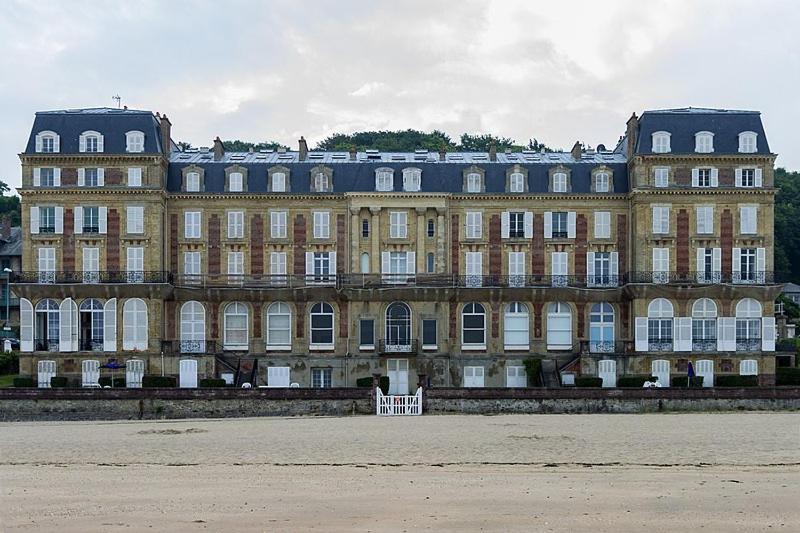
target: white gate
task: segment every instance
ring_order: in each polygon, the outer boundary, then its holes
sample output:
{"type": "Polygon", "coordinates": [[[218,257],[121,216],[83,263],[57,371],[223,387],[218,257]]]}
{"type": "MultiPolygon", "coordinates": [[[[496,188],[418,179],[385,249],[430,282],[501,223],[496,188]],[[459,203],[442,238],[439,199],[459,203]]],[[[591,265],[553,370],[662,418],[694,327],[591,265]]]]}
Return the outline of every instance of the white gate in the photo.
{"type": "Polygon", "coordinates": [[[290,367],[268,367],[267,372],[267,387],[290,387],[290,367]]]}
{"type": "Polygon", "coordinates": [[[507,366],[507,387],[511,388],[526,387],[527,385],[527,375],[524,366],[507,366]]]}
{"type": "Polygon", "coordinates": [[[422,389],[420,386],[414,395],[384,395],[380,388],[376,388],[376,406],[377,410],[376,414],[379,416],[414,416],[421,415],[422,411],[422,389]]]}
{"type": "Polygon", "coordinates": [[[667,360],[654,360],[651,364],[651,375],[656,377],[662,387],[670,387],[670,362],[667,360]]]}
{"type": "Polygon", "coordinates": [[[703,376],[703,387],[714,387],[714,364],[712,360],[698,360],[695,365],[695,372],[697,376],[703,376]]]}
{"type": "Polygon", "coordinates": [[[38,382],[38,388],[51,388],[51,378],[56,376],[56,362],[52,360],[43,360],[38,362],[37,366],[38,382]]]}
{"type": "Polygon", "coordinates": [[[87,388],[99,388],[100,386],[99,382],[100,372],[100,363],[96,360],[85,360],[81,362],[82,374],[82,387],[87,388]]]}
{"type": "Polygon", "coordinates": [[[612,360],[600,360],[598,363],[598,377],[602,378],[602,387],[607,388],[611,388],[616,387],[616,361],[612,360]]]}
{"type": "Polygon", "coordinates": [[[480,366],[464,366],[464,387],[484,387],[484,367],[480,366]]]}
{"type": "Polygon", "coordinates": [[[387,359],[387,372],[389,379],[389,395],[407,395],[409,391],[408,386],[408,359],[387,359]]]}
{"type": "Polygon", "coordinates": [[[179,361],[179,384],[180,388],[197,388],[197,360],[191,359],[185,359],[179,361]]]}
{"type": "Polygon", "coordinates": [[[126,388],[142,388],[142,384],[144,373],[144,360],[132,359],[127,361],[126,362],[126,388]]]}

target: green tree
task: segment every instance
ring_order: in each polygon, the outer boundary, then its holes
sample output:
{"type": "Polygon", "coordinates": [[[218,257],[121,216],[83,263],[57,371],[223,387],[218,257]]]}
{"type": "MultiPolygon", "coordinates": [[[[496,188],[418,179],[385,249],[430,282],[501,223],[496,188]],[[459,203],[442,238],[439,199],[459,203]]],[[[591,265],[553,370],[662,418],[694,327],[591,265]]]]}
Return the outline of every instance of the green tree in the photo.
{"type": "Polygon", "coordinates": [[[255,152],[263,149],[267,150],[268,149],[277,150],[281,148],[288,149],[288,147],[280,143],[274,141],[270,141],[255,143],[246,141],[242,141],[237,139],[238,140],[227,140],[223,141],[223,146],[226,151],[237,152],[247,152],[252,148],[255,152]]]}
{"type": "Polygon", "coordinates": [[[368,149],[375,149],[388,152],[408,152],[418,149],[426,149],[434,152],[443,146],[450,151],[455,150],[456,146],[446,133],[436,130],[430,133],[409,129],[404,131],[373,131],[357,132],[350,134],[333,134],[317,144],[316,149],[330,151],[348,151],[353,147],[360,151],[368,149]]]}
{"type": "Polygon", "coordinates": [[[6,195],[6,193],[10,192],[10,187],[4,182],[0,180],[0,193],[3,193],[0,197],[0,218],[10,217],[12,226],[17,226],[21,224],[21,211],[20,198],[15,195],[6,195]]]}
{"type": "Polygon", "coordinates": [[[778,167],[775,171],[775,187],[779,189],[775,201],[774,224],[775,248],[775,271],[794,282],[800,282],[800,233],[795,225],[800,221],[800,172],[790,172],[778,167]]]}

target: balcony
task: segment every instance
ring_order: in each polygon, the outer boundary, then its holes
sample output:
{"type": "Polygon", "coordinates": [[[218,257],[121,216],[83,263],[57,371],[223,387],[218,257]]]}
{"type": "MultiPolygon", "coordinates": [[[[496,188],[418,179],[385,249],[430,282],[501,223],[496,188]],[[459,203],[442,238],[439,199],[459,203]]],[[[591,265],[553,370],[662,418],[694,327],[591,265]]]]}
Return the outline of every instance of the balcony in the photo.
{"type": "Polygon", "coordinates": [[[623,283],[672,284],[690,285],[703,284],[743,284],[770,285],[783,282],[783,276],[779,273],[768,271],[754,272],[744,276],[740,273],[729,274],[731,273],[700,271],[666,271],[662,272],[642,271],[634,271],[628,273],[623,283]]]}
{"type": "Polygon", "coordinates": [[[648,338],[648,351],[655,352],[669,352],[673,351],[673,338],[669,337],[669,338],[663,337],[665,338],[648,338]]]}
{"type": "Polygon", "coordinates": [[[82,338],[79,342],[79,351],[85,351],[102,352],[104,348],[104,343],[102,338],[82,338]]]}
{"type": "Polygon", "coordinates": [[[51,352],[59,352],[59,342],[58,338],[34,338],[34,351],[51,352]]]}
{"type": "Polygon", "coordinates": [[[393,339],[392,340],[380,339],[378,343],[378,352],[382,354],[401,354],[410,355],[417,354],[418,344],[417,339],[407,339],[403,340],[393,339]]]}
{"type": "Polygon", "coordinates": [[[194,354],[217,354],[222,352],[221,348],[221,344],[213,340],[192,341],[182,340],[166,340],[162,342],[162,350],[164,354],[172,356],[185,354],[189,355],[194,354]]]}
{"type": "Polygon", "coordinates": [[[105,271],[83,272],[79,271],[67,272],[62,271],[54,272],[23,271],[12,273],[11,282],[19,284],[82,284],[86,283],[113,284],[144,283],[172,283],[172,274],[165,271],[137,271],[133,272],[115,271],[105,271]]]}
{"type": "Polygon", "coordinates": [[[630,341],[605,341],[583,340],[579,344],[580,354],[614,354],[621,355],[629,353],[633,351],[630,341]]]}
{"type": "Polygon", "coordinates": [[[752,337],[746,338],[736,337],[736,352],[757,352],[761,351],[762,341],[760,337],[752,337]]]}
{"type": "Polygon", "coordinates": [[[704,339],[692,339],[692,350],[695,352],[716,352],[718,348],[717,339],[715,338],[708,338],[704,339]]]}

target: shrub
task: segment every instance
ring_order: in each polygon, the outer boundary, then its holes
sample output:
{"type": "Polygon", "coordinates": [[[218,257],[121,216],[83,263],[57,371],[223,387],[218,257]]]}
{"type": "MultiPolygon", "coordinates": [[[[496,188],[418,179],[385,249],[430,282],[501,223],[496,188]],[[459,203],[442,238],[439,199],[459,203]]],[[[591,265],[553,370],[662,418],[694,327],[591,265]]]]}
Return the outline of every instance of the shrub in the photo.
{"type": "MultiPolygon", "coordinates": [[[[371,377],[366,377],[364,378],[358,378],[356,381],[356,386],[362,388],[372,388],[373,378],[371,377]]],[[[381,376],[379,382],[379,386],[383,394],[388,395],[390,381],[388,376],[381,376]]]]}
{"type": "Polygon", "coordinates": [[[145,388],[163,388],[176,387],[177,381],[174,376],[144,376],[142,382],[142,386],[145,388]]]}
{"type": "MultiPolygon", "coordinates": [[[[126,388],[126,382],[125,377],[114,377],[113,382],[113,388],[126,388]]],[[[109,376],[105,376],[99,378],[98,382],[101,387],[105,388],[106,386],[111,387],[112,385],[112,378],[109,376]]]]}
{"type": "MultiPolygon", "coordinates": [[[[671,387],[687,387],[687,376],[679,376],[671,379],[671,387]]],[[[690,387],[695,388],[701,388],[703,385],[703,376],[695,376],[691,378],[691,383],[690,387]]]]}
{"type": "Polygon", "coordinates": [[[10,374],[19,374],[19,355],[15,352],[10,352],[8,353],[0,353],[0,373],[5,375],[10,374]]]}
{"type": "Polygon", "coordinates": [[[786,367],[776,368],[776,385],[783,386],[796,386],[800,385],[800,368],[786,367]]]}
{"type": "Polygon", "coordinates": [[[617,384],[618,387],[633,387],[642,388],[645,381],[655,382],[658,379],[654,376],[644,375],[630,375],[626,376],[618,377],[617,384]]]}
{"type": "Polygon", "coordinates": [[[68,383],[66,377],[60,376],[52,376],[50,383],[52,388],[66,388],[68,383]]]}
{"type": "Polygon", "coordinates": [[[19,388],[25,388],[36,387],[37,384],[33,377],[15,377],[13,380],[13,386],[19,388]]]}
{"type": "Polygon", "coordinates": [[[603,380],[599,377],[575,377],[575,387],[602,387],[603,380]]]}
{"type": "Polygon", "coordinates": [[[202,388],[209,388],[226,387],[226,380],[219,378],[204,378],[199,381],[199,386],[202,388]]]}
{"type": "Polygon", "coordinates": [[[542,363],[540,358],[526,358],[523,362],[527,376],[527,380],[528,386],[538,387],[542,386],[541,373],[541,369],[542,363]]]}
{"type": "Polygon", "coordinates": [[[754,375],[722,375],[715,378],[715,386],[722,387],[754,387],[758,386],[758,376],[754,375]]]}

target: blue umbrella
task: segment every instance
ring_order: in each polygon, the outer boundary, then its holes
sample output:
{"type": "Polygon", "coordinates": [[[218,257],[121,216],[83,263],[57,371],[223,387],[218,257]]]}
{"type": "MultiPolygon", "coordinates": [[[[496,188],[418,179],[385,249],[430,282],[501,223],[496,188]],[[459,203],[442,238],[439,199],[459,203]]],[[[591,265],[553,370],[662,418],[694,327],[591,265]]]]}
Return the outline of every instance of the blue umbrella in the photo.
{"type": "Polygon", "coordinates": [[[692,361],[688,362],[687,373],[687,387],[691,387],[691,379],[695,377],[695,373],[692,362],[690,362],[692,361]]]}
{"type": "Polygon", "coordinates": [[[105,368],[112,369],[111,384],[112,389],[114,385],[114,380],[115,374],[114,370],[126,367],[125,365],[118,363],[115,359],[111,359],[105,364],[101,365],[101,368],[105,368]]]}

